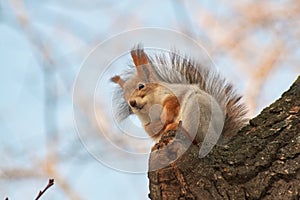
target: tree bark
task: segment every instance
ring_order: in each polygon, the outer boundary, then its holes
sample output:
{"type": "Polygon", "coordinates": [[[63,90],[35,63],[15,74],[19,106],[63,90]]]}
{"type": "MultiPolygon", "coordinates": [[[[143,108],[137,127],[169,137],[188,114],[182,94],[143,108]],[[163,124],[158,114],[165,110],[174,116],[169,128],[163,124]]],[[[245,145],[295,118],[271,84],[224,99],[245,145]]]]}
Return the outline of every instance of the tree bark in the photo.
{"type": "Polygon", "coordinates": [[[177,159],[166,167],[160,168],[156,166],[163,162],[167,163],[182,153],[184,146],[180,140],[174,139],[174,132],[169,132],[163,136],[159,143],[153,147],[149,160],[149,170],[148,175],[150,183],[150,192],[149,197],[156,200],[173,199],[246,199],[300,199],[300,76],[288,91],[283,94],[281,98],[266,108],[256,117],[250,120],[249,124],[242,128],[236,136],[227,144],[223,146],[215,146],[211,152],[204,158],[198,158],[199,147],[192,145],[177,159]],[[157,150],[165,147],[168,142],[169,148],[168,153],[164,152],[157,154],[157,150]]]}

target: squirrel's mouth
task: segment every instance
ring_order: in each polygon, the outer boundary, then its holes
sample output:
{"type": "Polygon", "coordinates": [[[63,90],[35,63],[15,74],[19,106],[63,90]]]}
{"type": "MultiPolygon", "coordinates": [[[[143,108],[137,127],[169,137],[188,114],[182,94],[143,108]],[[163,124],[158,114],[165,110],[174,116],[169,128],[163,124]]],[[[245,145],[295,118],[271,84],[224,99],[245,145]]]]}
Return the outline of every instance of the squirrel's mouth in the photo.
{"type": "Polygon", "coordinates": [[[134,109],[139,110],[143,109],[144,107],[147,103],[148,102],[146,102],[142,104],[139,104],[135,101],[137,100],[131,100],[127,103],[131,106],[130,107],[134,109]]]}
{"type": "Polygon", "coordinates": [[[139,110],[142,110],[146,104],[145,102],[144,104],[140,105],[136,105],[135,108],[139,110]]]}

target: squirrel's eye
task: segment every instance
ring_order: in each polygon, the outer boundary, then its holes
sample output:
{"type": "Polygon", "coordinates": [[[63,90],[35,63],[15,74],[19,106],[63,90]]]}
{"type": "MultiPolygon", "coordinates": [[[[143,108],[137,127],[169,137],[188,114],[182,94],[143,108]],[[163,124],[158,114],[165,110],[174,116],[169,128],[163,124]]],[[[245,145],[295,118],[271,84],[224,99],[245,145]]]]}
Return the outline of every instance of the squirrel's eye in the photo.
{"type": "Polygon", "coordinates": [[[140,90],[144,88],[144,84],[138,84],[138,89],[140,90]]]}

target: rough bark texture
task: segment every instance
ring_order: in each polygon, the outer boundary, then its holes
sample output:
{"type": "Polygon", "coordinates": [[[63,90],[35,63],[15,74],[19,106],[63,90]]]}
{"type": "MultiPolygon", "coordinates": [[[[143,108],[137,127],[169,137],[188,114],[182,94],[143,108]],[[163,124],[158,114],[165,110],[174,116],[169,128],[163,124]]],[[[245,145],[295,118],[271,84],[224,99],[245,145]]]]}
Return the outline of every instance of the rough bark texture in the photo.
{"type": "MultiPolygon", "coordinates": [[[[193,145],[178,159],[166,167],[148,173],[150,184],[150,192],[149,197],[156,200],[167,199],[271,199],[300,199],[300,76],[298,78],[288,91],[284,93],[280,99],[266,108],[246,126],[225,146],[217,146],[203,159],[198,158],[199,147],[193,145]]],[[[183,146],[179,140],[174,140],[174,133],[169,132],[153,147],[149,162],[149,168],[153,169],[158,163],[170,161],[180,153],[183,146]],[[155,150],[164,147],[167,142],[170,149],[168,153],[154,154],[155,150]]]]}

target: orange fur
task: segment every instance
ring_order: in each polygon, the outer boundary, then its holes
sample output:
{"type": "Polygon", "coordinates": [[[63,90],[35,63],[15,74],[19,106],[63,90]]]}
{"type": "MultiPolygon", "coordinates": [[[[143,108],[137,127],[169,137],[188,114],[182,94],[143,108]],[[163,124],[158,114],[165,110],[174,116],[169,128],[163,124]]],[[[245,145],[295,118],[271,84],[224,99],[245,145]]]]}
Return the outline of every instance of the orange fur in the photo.
{"type": "Polygon", "coordinates": [[[131,52],[131,56],[136,67],[141,65],[145,65],[149,63],[147,54],[143,52],[145,51],[141,50],[137,50],[139,51],[132,50],[131,52]]]}
{"type": "Polygon", "coordinates": [[[174,96],[169,96],[164,100],[163,104],[163,108],[162,112],[160,116],[160,120],[152,122],[146,125],[145,128],[149,135],[154,139],[155,139],[161,135],[161,134],[165,133],[169,130],[177,130],[178,126],[178,122],[175,121],[177,116],[178,116],[180,108],[180,105],[178,99],[174,96]]]}
{"type": "Polygon", "coordinates": [[[163,111],[161,115],[161,121],[165,123],[167,125],[173,122],[178,115],[179,114],[180,106],[179,102],[176,96],[170,96],[166,98],[163,103],[163,111]]]}
{"type": "Polygon", "coordinates": [[[111,78],[111,82],[112,81],[115,83],[119,84],[121,88],[123,88],[125,81],[123,79],[122,80],[120,76],[115,76],[111,78]]]}
{"type": "Polygon", "coordinates": [[[178,130],[179,123],[175,122],[168,124],[165,129],[164,132],[167,132],[173,130],[178,130]]]}

